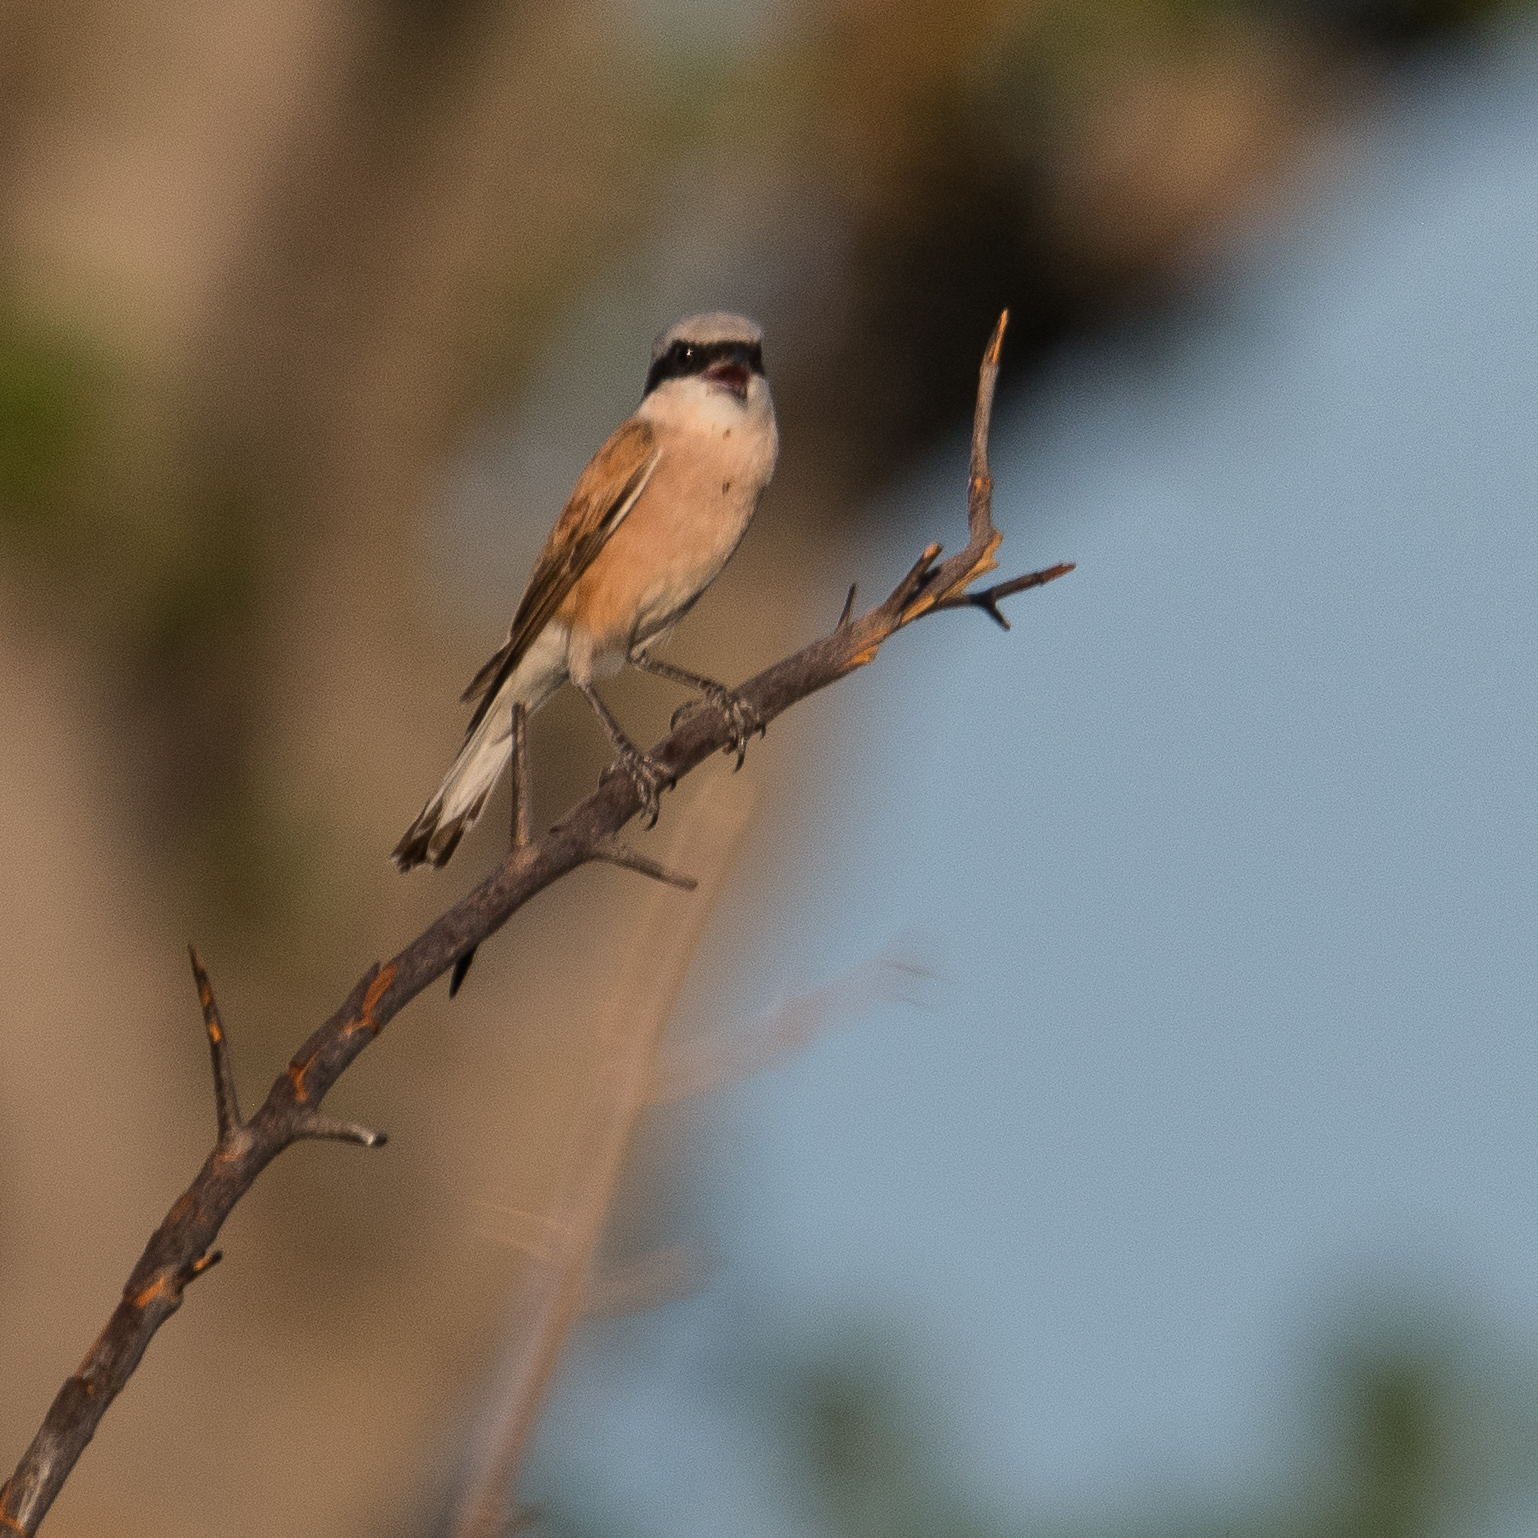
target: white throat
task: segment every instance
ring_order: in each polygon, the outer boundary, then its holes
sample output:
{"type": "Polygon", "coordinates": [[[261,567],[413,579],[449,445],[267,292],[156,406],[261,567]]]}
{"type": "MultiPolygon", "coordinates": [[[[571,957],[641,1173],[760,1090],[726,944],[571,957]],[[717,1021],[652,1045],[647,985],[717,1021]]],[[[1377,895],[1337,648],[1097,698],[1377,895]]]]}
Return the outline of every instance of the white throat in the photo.
{"type": "Polygon", "coordinates": [[[642,400],[635,416],[659,427],[718,435],[731,428],[754,438],[774,429],[774,410],[768,382],[761,374],[751,375],[746,400],[739,399],[733,392],[698,376],[665,380],[642,400]]]}

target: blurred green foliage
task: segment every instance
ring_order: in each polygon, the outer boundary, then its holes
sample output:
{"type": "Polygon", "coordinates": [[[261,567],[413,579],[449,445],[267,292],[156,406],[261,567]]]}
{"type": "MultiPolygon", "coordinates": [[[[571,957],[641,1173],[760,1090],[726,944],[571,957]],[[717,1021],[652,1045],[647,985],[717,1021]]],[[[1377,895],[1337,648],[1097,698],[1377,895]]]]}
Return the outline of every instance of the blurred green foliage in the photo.
{"type": "MultiPolygon", "coordinates": [[[[1270,1471],[1222,1510],[1154,1495],[1139,1516],[1076,1522],[1003,1517],[970,1495],[949,1465],[959,1438],[926,1408],[912,1371],[899,1366],[901,1353],[880,1343],[855,1341],[808,1366],[789,1371],[748,1364],[740,1386],[754,1418],[777,1443],[764,1462],[787,1472],[789,1502],[809,1530],[835,1538],[1475,1538],[1525,1515],[1538,1523],[1538,1395],[1494,1353],[1480,1351],[1408,1314],[1386,1327],[1370,1322],[1338,1337],[1318,1355],[1314,1392],[1305,1399],[1306,1426],[1285,1428],[1270,1471]]],[[[587,1521],[574,1512],[617,1509],[584,1490],[580,1499],[542,1518],[541,1529],[565,1538],[610,1537],[625,1530],[609,1518],[587,1521]]],[[[1117,1488],[1118,1504],[1136,1503],[1135,1492],[1117,1488]]]]}
{"type": "Polygon", "coordinates": [[[67,533],[65,526],[77,506],[73,497],[99,410],[104,381],[100,365],[80,338],[58,327],[24,315],[0,303],[0,537],[14,545],[32,546],[67,533]]]}
{"type": "Polygon", "coordinates": [[[911,1422],[905,1396],[875,1361],[827,1364],[800,1377],[789,1389],[784,1423],[799,1432],[794,1453],[830,1533],[859,1538],[980,1538],[988,1531],[956,1491],[934,1450],[911,1422]]]}
{"type": "Polygon", "coordinates": [[[145,471],[108,442],[114,372],[106,351],[78,331],[0,301],[0,550],[33,592],[47,599],[54,619],[82,625],[102,649],[103,676],[128,707],[143,751],[126,766],[133,779],[160,783],[191,815],[164,823],[179,830],[180,855],[210,876],[233,916],[249,921],[265,917],[280,904],[295,870],[296,840],[279,838],[253,787],[248,725],[241,707],[242,666],[262,613],[263,525],[247,492],[225,473],[191,479],[145,471]],[[192,754],[183,728],[189,718],[220,729],[203,732],[192,754]]]}

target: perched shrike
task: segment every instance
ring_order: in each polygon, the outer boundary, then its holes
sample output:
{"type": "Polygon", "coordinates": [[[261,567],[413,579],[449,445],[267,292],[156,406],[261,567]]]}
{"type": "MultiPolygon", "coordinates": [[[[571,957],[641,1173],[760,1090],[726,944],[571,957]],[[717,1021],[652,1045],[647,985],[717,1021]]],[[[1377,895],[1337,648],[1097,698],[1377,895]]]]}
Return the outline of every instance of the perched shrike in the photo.
{"type": "Polygon", "coordinates": [[[511,753],[514,705],[533,713],[567,680],[586,696],[654,823],[666,773],[630,741],[594,689],[594,679],[614,675],[625,663],[699,690],[730,719],[739,760],[758,721],[747,705],[722,686],[650,657],[647,647],[662,642],[722,569],[741,540],[776,463],[778,436],[770,390],[763,372],[761,330],[742,316],[711,312],[681,321],[654,342],[642,402],[584,468],[537,561],[503,647],[482,667],[461,698],[477,702],[463,747],[444,780],[391,854],[402,872],[425,862],[442,866],[481,812],[511,753]]]}

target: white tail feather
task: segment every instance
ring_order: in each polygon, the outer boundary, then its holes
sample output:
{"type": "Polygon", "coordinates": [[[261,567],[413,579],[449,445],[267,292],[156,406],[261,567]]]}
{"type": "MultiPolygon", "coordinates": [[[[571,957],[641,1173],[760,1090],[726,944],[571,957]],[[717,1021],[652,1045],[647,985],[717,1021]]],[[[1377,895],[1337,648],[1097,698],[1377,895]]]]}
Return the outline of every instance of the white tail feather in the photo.
{"type": "Polygon", "coordinates": [[[552,624],[543,632],[513,674],[505,682],[493,704],[467,740],[441,784],[390,856],[402,872],[426,862],[440,867],[449,859],[463,834],[475,824],[509,760],[511,747],[513,703],[521,700],[529,714],[538,709],[566,679],[566,636],[563,627],[552,624]]]}

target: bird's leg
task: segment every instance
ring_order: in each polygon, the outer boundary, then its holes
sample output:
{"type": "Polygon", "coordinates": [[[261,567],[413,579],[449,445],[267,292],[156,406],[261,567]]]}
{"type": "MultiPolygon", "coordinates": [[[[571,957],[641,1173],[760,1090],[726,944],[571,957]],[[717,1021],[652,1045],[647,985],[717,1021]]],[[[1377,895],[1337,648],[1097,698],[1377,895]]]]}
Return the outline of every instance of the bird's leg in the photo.
{"type": "Polygon", "coordinates": [[[533,840],[533,803],[526,706],[521,702],[514,704],[512,718],[511,784],[512,798],[512,828],[511,847],[515,850],[527,847],[533,840]]]}
{"type": "Polygon", "coordinates": [[[590,683],[577,684],[595,712],[614,750],[617,764],[627,773],[643,803],[647,828],[654,826],[658,818],[660,791],[674,785],[674,779],[663,768],[631,742],[590,683]]]}
{"type": "MultiPolygon", "coordinates": [[[[753,733],[764,734],[766,725],[753,707],[734,691],[714,681],[653,658],[641,647],[631,653],[630,662],[639,669],[699,691],[704,701],[718,708],[728,721],[732,734],[727,751],[735,751],[737,756],[736,768],[740,768],[744,760],[748,741],[753,733]]],[[[701,707],[702,700],[687,701],[675,711],[670,724],[674,726],[701,707]]]]}
{"type": "MultiPolygon", "coordinates": [[[[527,712],[523,703],[514,703],[511,724],[512,747],[511,752],[512,849],[516,851],[532,842],[533,813],[532,790],[527,737],[527,712]]],[[[457,959],[452,970],[449,993],[451,999],[456,996],[476,956],[476,948],[472,948],[457,959]]]]}

